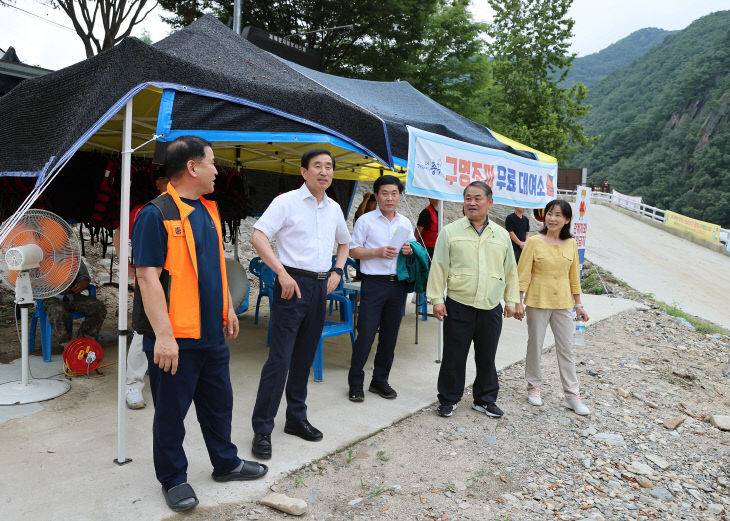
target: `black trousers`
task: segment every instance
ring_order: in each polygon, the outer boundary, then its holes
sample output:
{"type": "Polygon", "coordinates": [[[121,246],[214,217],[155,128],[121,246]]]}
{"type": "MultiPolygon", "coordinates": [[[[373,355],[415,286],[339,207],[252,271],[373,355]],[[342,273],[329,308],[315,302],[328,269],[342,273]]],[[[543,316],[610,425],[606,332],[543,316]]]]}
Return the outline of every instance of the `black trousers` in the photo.
{"type": "Polygon", "coordinates": [[[501,304],[490,310],[485,310],[462,304],[447,297],[445,302],[447,315],[444,319],[444,348],[438,380],[438,399],[441,404],[456,404],[462,399],[465,383],[466,362],[472,340],[474,344],[474,355],[476,366],[476,377],[473,384],[473,400],[480,405],[497,401],[499,385],[495,362],[495,358],[502,325],[502,308],[501,304]]]}
{"type": "Polygon", "coordinates": [[[394,357],[394,352],[407,296],[407,283],[388,280],[363,274],[361,287],[360,312],[357,326],[358,334],[353,350],[348,378],[349,386],[363,386],[364,378],[364,366],[369,356],[374,339],[379,327],[378,343],[374,360],[373,380],[387,383],[394,357]]]}
{"type": "Polygon", "coordinates": [[[277,278],[275,282],[272,309],[272,320],[271,343],[268,358],[262,369],[255,406],[253,410],[252,421],[253,432],[261,434],[270,434],[274,426],[274,421],[283,394],[286,390],[287,407],[286,414],[287,420],[307,420],[306,407],[307,387],[310,371],[325,319],[327,287],[327,281],[296,274],[292,274],[301,292],[301,299],[295,295],[289,300],[281,298],[281,287],[277,278]]]}
{"type": "Polygon", "coordinates": [[[153,422],[153,460],[157,478],[166,489],[187,482],[187,461],[183,445],[185,434],[184,419],[190,406],[193,402],[214,473],[218,475],[228,473],[240,464],[236,447],[231,441],[231,428],[233,397],[229,369],[230,351],[225,343],[219,349],[183,350],[179,352],[178,369],[175,375],[164,371],[153,362],[154,356],[152,352],[147,352],[150,386],[155,410],[153,422]]]}

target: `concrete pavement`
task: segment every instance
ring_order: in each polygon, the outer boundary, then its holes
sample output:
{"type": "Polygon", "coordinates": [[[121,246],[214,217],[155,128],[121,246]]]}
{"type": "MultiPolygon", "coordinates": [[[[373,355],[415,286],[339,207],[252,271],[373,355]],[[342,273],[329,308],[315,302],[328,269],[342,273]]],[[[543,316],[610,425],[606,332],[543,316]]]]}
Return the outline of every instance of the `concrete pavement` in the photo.
{"type": "MultiPolygon", "coordinates": [[[[110,366],[103,378],[74,378],[70,392],[54,400],[33,405],[0,407],[0,520],[114,520],[118,519],[161,520],[172,514],[163,501],[152,464],[151,429],[153,410],[149,393],[145,390],[148,407],[127,413],[127,454],[134,462],[119,467],[112,462],[116,455],[116,366],[110,366]]],[[[324,440],[313,444],[283,433],[284,409],[282,404],[272,438],[274,453],[267,478],[256,482],[216,483],[210,477],[211,467],[194,413],[187,414],[185,447],[189,462],[189,480],[204,506],[255,499],[263,496],[269,484],[283,474],[347,446],[436,401],[435,386],[439,365],[435,363],[437,323],[433,318],[419,324],[419,345],[414,345],[414,308],[411,304],[400,334],[391,383],[399,392],[397,400],[387,401],[367,391],[365,403],[355,404],[348,401],[346,380],[351,349],[347,335],[324,342],[324,383],[309,383],[309,420],[324,432],[324,440]]],[[[233,438],[243,458],[251,460],[250,445],[252,434],[250,420],[260,369],[267,355],[266,338],[267,316],[254,327],[252,311],[242,317],[240,338],[231,343],[231,372],[234,394],[233,438]]],[[[524,358],[527,336],[526,324],[510,319],[505,322],[497,358],[499,369],[524,358]]],[[[632,301],[587,295],[583,299],[594,322],[636,306],[632,301]]],[[[31,368],[36,377],[60,370],[60,355],[47,365],[33,355],[31,368]]],[[[0,382],[19,378],[19,364],[0,366],[0,382]]],[[[117,359],[114,347],[105,349],[106,362],[117,359]]],[[[473,358],[469,361],[467,383],[474,379],[473,358]]],[[[577,350],[579,359],[591,350],[589,345],[577,350]]],[[[543,364],[556,363],[552,357],[545,357],[543,364]]],[[[546,386],[559,388],[559,382],[546,382],[546,386]]],[[[550,332],[545,345],[553,343],[550,332]]],[[[461,404],[468,407],[468,396],[461,404]]],[[[372,356],[366,367],[372,368],[372,356]]]]}
{"type": "Polygon", "coordinates": [[[725,300],[730,291],[730,257],[651,226],[646,223],[605,206],[595,204],[590,207],[587,248],[586,255],[588,259],[640,291],[654,294],[657,299],[730,329],[730,319],[725,300]]]}

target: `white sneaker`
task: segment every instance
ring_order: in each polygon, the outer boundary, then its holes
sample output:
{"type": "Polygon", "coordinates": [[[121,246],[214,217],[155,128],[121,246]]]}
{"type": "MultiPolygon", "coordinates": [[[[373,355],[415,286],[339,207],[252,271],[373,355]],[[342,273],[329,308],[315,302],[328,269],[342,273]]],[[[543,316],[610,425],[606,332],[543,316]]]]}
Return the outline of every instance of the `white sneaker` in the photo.
{"type": "Polygon", "coordinates": [[[140,409],[146,406],[141,390],[134,388],[126,388],[126,404],[129,409],[140,409]]]}
{"type": "Polygon", "coordinates": [[[579,397],[573,397],[569,398],[567,396],[563,402],[563,406],[574,411],[577,415],[586,416],[590,414],[590,409],[586,406],[583,403],[579,397]]]}
{"type": "Polygon", "coordinates": [[[536,406],[542,406],[543,402],[541,396],[541,392],[540,388],[533,387],[528,390],[528,401],[531,405],[536,406]]]}

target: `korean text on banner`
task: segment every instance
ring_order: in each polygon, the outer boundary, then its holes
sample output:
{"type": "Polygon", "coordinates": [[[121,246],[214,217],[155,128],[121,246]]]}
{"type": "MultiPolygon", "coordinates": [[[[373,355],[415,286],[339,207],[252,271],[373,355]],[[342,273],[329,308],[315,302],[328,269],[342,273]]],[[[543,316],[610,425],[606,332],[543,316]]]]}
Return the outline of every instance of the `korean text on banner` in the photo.
{"type": "Polygon", "coordinates": [[[581,279],[582,277],[582,271],[585,255],[587,235],[589,209],[591,198],[591,188],[579,185],[576,189],[576,201],[573,218],[572,227],[572,234],[577,244],[579,256],[581,279]]]}
{"type": "Polygon", "coordinates": [[[665,218],[665,225],[691,234],[716,244],[720,244],[720,237],[721,227],[716,224],[701,221],[670,211],[666,211],[665,218]]]}
{"type": "Polygon", "coordinates": [[[463,199],[463,189],[473,181],[483,181],[492,188],[494,203],[529,208],[543,208],[555,195],[555,182],[557,174],[557,165],[514,155],[507,152],[471,144],[408,126],[409,134],[409,153],[406,180],[406,193],[460,203],[463,199]]]}

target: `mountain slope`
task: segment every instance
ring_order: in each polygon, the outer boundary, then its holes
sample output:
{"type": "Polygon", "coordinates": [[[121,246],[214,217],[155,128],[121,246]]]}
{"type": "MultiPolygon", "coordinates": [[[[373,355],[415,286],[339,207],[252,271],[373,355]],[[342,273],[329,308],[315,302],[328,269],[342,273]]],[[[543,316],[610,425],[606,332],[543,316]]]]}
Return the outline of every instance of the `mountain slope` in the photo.
{"type": "Polygon", "coordinates": [[[618,191],[644,196],[647,203],[683,213],[690,216],[730,227],[730,77],[730,11],[720,11],[699,19],[685,29],[669,37],[628,66],[612,73],[592,88],[587,99],[594,109],[584,120],[589,135],[602,135],[593,149],[580,151],[570,162],[573,166],[588,167],[590,179],[599,182],[607,178],[618,191]]]}
{"type": "Polygon", "coordinates": [[[678,31],[668,31],[656,28],[643,28],[614,43],[598,52],[582,57],[576,58],[562,86],[570,86],[580,81],[587,86],[592,86],[612,72],[628,65],[644,54],[650,49],[663,42],[666,36],[676,33],[678,31]]]}

